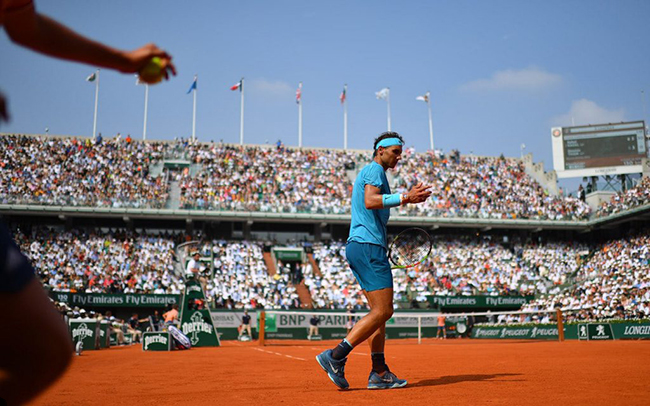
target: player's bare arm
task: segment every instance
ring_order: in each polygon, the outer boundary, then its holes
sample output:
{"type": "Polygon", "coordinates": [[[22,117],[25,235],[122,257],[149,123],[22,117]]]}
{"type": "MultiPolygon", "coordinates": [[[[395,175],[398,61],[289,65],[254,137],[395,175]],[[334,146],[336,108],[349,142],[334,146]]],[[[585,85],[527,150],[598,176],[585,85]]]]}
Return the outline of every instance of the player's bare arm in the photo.
{"type": "MultiPolygon", "coordinates": [[[[402,204],[416,204],[426,201],[431,194],[431,186],[424,185],[423,183],[419,183],[411,188],[408,192],[402,195],[402,204]]],[[[365,185],[364,194],[364,202],[367,209],[371,210],[384,208],[383,198],[379,188],[371,185],[365,185]]]]}
{"type": "Polygon", "coordinates": [[[7,33],[12,41],[35,51],[55,57],[99,66],[114,69],[124,73],[133,73],[138,72],[154,57],[160,58],[165,78],[169,77],[169,73],[177,74],[170,55],[152,43],[131,51],[122,51],[84,37],[58,22],[35,11],[34,6],[30,4],[7,13],[4,24],[7,33]]]}

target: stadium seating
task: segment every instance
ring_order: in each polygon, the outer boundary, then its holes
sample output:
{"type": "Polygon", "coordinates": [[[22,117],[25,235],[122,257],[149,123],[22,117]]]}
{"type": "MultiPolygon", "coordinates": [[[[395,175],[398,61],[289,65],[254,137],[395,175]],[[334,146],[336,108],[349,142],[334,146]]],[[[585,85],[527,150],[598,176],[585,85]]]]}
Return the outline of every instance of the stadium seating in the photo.
{"type": "MultiPolygon", "coordinates": [[[[320,149],[294,149],[281,147],[235,146],[211,143],[207,144],[125,141],[118,138],[99,142],[78,138],[35,137],[15,135],[0,137],[0,165],[3,169],[0,179],[0,203],[13,203],[107,207],[165,208],[168,203],[170,192],[169,178],[179,183],[180,193],[179,208],[187,209],[340,214],[349,213],[349,196],[356,171],[372,159],[370,154],[351,151],[320,149]],[[151,170],[164,162],[166,157],[181,154],[196,170],[168,171],[151,176],[151,170]]],[[[408,148],[401,164],[389,174],[394,192],[404,192],[419,181],[432,185],[434,193],[428,203],[398,208],[398,214],[408,216],[567,220],[587,219],[591,209],[577,198],[548,195],[526,172],[520,160],[497,157],[460,156],[457,152],[448,156],[427,153],[417,154],[408,148]]]]}
{"type": "Polygon", "coordinates": [[[155,178],[149,175],[149,164],[160,157],[165,144],[156,143],[129,142],[119,139],[97,143],[89,139],[71,138],[38,137],[15,135],[0,137],[0,203],[108,207],[163,208],[168,196],[168,187],[164,177],[160,176],[155,178]]]}
{"type": "MultiPolygon", "coordinates": [[[[356,151],[247,146],[177,142],[130,142],[117,138],[99,142],[83,138],[0,135],[0,203],[128,208],[169,208],[172,181],[179,189],[178,208],[213,210],[342,214],[349,213],[349,197],[355,175],[372,157],[356,151]],[[170,158],[182,157],[184,171],[163,165],[170,158]]],[[[437,236],[429,259],[421,266],[405,271],[395,271],[395,299],[402,307],[426,307],[426,295],[538,295],[528,308],[552,308],[558,306],[574,309],[576,319],[650,317],[648,232],[595,245],[563,241],[521,240],[472,235],[437,236]]],[[[548,195],[526,172],[520,159],[419,153],[407,148],[401,164],[388,174],[393,192],[404,192],[419,181],[433,185],[434,194],[426,204],[398,207],[393,214],[444,218],[576,220],[587,220],[592,214],[588,206],[577,198],[548,195]]],[[[54,290],[117,293],[181,293],[184,286],[183,277],[174,267],[173,251],[179,240],[178,236],[95,229],[52,229],[35,227],[25,234],[14,229],[20,247],[31,259],[45,285],[54,290]]],[[[205,285],[211,307],[238,307],[293,308],[302,306],[288,268],[279,263],[278,272],[270,276],[263,258],[261,241],[202,241],[214,259],[205,285]]],[[[312,245],[317,273],[309,262],[302,265],[302,274],[313,305],[318,308],[365,308],[365,300],[346,263],[344,241],[321,241],[312,245]]],[[[623,212],[650,203],[650,180],[642,179],[634,188],[618,193],[592,216],[601,217],[623,212]]]]}
{"type": "Polygon", "coordinates": [[[39,228],[32,231],[28,236],[17,230],[13,233],[22,250],[30,259],[46,287],[56,291],[65,291],[95,293],[181,293],[184,285],[182,279],[173,272],[173,253],[175,238],[168,236],[143,235],[121,231],[105,233],[98,231],[88,234],[80,230],[65,231],[43,228],[39,228]]]}
{"type": "Polygon", "coordinates": [[[609,202],[604,202],[598,209],[595,214],[596,217],[602,217],[626,211],[627,210],[644,205],[650,204],[650,177],[643,177],[637,185],[625,191],[619,192],[612,196],[609,202]]]}

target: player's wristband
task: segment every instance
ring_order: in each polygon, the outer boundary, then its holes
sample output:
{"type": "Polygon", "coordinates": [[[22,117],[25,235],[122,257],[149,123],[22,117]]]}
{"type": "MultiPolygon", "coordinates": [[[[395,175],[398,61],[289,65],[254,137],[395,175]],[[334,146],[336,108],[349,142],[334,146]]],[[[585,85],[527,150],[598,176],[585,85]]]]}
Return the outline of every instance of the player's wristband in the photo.
{"type": "Polygon", "coordinates": [[[391,195],[386,194],[382,195],[383,205],[384,208],[389,208],[396,207],[400,206],[401,202],[401,194],[397,193],[399,194],[389,194],[391,195]]]}

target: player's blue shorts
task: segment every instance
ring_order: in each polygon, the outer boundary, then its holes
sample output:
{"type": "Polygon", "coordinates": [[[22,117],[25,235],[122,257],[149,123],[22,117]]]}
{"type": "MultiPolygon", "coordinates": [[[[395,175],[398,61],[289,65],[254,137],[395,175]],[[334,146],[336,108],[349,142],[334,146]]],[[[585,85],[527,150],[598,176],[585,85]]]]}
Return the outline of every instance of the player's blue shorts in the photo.
{"type": "Polygon", "coordinates": [[[352,242],[347,242],[346,251],[346,257],[352,271],[360,285],[366,291],[373,291],[388,288],[393,288],[393,282],[392,273],[385,248],[376,244],[352,242]]]}
{"type": "Polygon", "coordinates": [[[23,289],[34,276],[34,271],[28,260],[20,251],[14,242],[9,232],[4,225],[0,223],[0,293],[14,293],[23,289]]]}

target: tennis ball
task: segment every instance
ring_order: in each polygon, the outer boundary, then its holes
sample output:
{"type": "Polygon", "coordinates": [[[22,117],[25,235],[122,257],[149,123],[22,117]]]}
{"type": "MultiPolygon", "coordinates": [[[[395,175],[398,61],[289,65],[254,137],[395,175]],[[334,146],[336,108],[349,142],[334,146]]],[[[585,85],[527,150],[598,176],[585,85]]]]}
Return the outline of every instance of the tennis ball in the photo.
{"type": "Polygon", "coordinates": [[[142,82],[149,84],[154,84],[158,83],[163,79],[164,75],[164,71],[162,61],[159,57],[152,57],[149,61],[139,72],[139,77],[142,82]]]}

